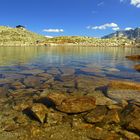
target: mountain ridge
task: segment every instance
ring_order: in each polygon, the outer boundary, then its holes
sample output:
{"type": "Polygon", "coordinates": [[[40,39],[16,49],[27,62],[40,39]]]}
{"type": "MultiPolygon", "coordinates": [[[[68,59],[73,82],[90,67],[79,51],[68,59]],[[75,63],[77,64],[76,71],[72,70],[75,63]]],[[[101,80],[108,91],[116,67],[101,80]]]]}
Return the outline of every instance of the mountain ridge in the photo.
{"type": "Polygon", "coordinates": [[[134,28],[136,29],[125,30],[117,31],[114,33],[109,34],[102,37],[102,38],[106,39],[105,38],[120,37],[127,37],[129,39],[140,39],[140,28],[134,28]]]}

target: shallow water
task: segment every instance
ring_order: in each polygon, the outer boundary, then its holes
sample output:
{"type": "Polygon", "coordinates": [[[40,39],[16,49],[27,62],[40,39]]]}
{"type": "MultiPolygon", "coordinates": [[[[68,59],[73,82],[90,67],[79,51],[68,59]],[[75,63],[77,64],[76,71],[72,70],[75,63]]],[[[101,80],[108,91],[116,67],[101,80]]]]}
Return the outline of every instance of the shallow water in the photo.
{"type": "MultiPolygon", "coordinates": [[[[140,63],[131,61],[125,58],[126,55],[139,54],[140,50],[135,48],[111,48],[73,47],[67,46],[65,47],[21,47],[23,48],[15,47],[0,47],[0,119],[0,140],[24,140],[37,139],[42,140],[46,139],[51,140],[59,140],[63,138],[67,140],[69,139],[80,140],[89,140],[89,136],[93,133],[93,139],[99,139],[102,134],[104,138],[104,132],[108,134],[112,131],[114,136],[110,137],[115,140],[114,135],[118,135],[118,132],[114,133],[114,130],[118,130],[118,125],[110,123],[102,129],[98,126],[99,133],[96,134],[96,125],[87,123],[84,119],[84,114],[70,115],[55,109],[53,104],[47,97],[48,93],[62,93],[69,96],[66,97],[80,97],[90,97],[96,99],[96,105],[99,110],[97,108],[97,116],[102,119],[102,108],[100,117],[100,107],[106,108],[107,106],[116,104],[116,101],[124,100],[124,104],[127,103],[125,100],[139,102],[139,91],[131,90],[112,90],[107,88],[107,85],[111,79],[119,79],[136,81],[140,82],[140,74],[133,68],[135,64],[140,63]],[[48,111],[46,122],[42,125],[30,108],[39,103],[39,106],[45,105],[48,111]],[[88,129],[88,131],[84,131],[88,129]]],[[[136,120],[135,124],[139,124],[139,112],[134,110],[134,116],[128,116],[128,109],[126,106],[126,111],[129,119],[136,120]],[[136,115],[138,119],[134,119],[136,115]]],[[[115,112],[115,116],[109,115],[111,119],[107,117],[107,121],[112,119],[112,117],[118,120],[115,112]]],[[[42,108],[38,107],[40,113],[42,114],[42,108]]],[[[88,105],[86,101],[79,105],[80,106],[86,102],[87,107],[88,105]]],[[[104,122],[101,122],[102,126],[104,126],[104,122]]],[[[47,110],[43,110],[44,114],[47,110]]],[[[126,128],[122,128],[123,132],[126,128]]],[[[77,105],[77,99],[75,104],[77,105]]],[[[112,111],[109,108],[108,111],[112,111]]],[[[122,122],[118,123],[122,125],[122,122]]]]}
{"type": "MultiPolygon", "coordinates": [[[[92,75],[110,78],[118,78],[131,80],[136,81],[140,81],[140,74],[136,71],[133,68],[135,64],[140,63],[138,62],[134,62],[127,59],[124,57],[127,55],[137,54],[140,53],[140,49],[136,48],[109,48],[87,47],[72,47],[68,46],[66,47],[62,47],[58,46],[60,47],[21,47],[23,48],[17,47],[1,47],[0,50],[0,73],[2,80],[3,78],[2,74],[9,74],[20,73],[24,70],[28,70],[37,69],[42,70],[45,72],[49,71],[50,73],[54,73],[53,75],[63,74],[63,73],[60,68],[71,68],[75,70],[76,71],[72,74],[79,75],[79,74],[86,75],[92,75]],[[53,70],[55,67],[55,73],[50,71],[53,67],[53,70]]],[[[69,74],[69,72],[66,73],[69,74]]],[[[29,73],[24,73],[27,74],[29,73]]]]}

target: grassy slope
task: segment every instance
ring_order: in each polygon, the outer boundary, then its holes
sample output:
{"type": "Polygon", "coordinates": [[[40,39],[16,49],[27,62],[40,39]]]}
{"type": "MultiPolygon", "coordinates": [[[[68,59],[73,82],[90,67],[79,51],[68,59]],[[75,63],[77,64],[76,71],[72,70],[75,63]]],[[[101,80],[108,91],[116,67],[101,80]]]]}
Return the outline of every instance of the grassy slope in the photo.
{"type": "Polygon", "coordinates": [[[4,26],[0,26],[0,45],[6,45],[10,46],[15,45],[28,45],[35,44],[37,40],[42,41],[46,39],[46,37],[39,35],[35,33],[29,31],[25,29],[19,28],[13,28],[4,26]]]}

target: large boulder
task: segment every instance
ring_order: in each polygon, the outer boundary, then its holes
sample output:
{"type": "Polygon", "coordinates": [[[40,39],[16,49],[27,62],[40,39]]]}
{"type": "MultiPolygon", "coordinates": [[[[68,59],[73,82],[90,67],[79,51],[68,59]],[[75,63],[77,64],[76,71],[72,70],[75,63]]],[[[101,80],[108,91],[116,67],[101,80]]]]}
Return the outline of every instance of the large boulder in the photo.
{"type": "Polygon", "coordinates": [[[79,113],[88,111],[94,109],[96,107],[95,102],[95,98],[91,96],[68,96],[61,94],[54,93],[50,94],[47,96],[48,98],[49,99],[55,103],[56,107],[57,110],[67,113],[79,113]]]}
{"type": "Polygon", "coordinates": [[[135,61],[136,60],[140,60],[140,55],[132,55],[130,56],[126,56],[127,59],[135,61]]]}

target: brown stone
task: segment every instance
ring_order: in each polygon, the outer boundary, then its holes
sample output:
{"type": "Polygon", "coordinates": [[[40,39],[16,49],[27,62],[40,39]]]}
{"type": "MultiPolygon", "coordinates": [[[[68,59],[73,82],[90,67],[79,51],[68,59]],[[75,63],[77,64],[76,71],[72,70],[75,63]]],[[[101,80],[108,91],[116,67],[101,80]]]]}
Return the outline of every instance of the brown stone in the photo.
{"type": "Polygon", "coordinates": [[[24,79],[24,84],[28,87],[38,87],[42,84],[41,83],[40,79],[32,76],[30,76],[24,79]]]}
{"type": "Polygon", "coordinates": [[[94,109],[84,117],[86,121],[90,123],[94,123],[101,122],[104,118],[107,112],[107,108],[104,106],[98,106],[94,109]]]}
{"type": "Polygon", "coordinates": [[[58,105],[61,105],[62,101],[67,98],[67,96],[63,94],[55,93],[51,93],[47,95],[47,98],[55,103],[56,107],[58,105]]]}
{"type": "Polygon", "coordinates": [[[47,107],[45,105],[37,103],[35,103],[35,105],[34,103],[31,109],[31,110],[36,118],[42,123],[44,123],[46,118],[46,115],[48,111],[47,107]]]}
{"type": "Polygon", "coordinates": [[[68,113],[78,113],[88,111],[94,109],[96,107],[95,102],[95,98],[91,96],[79,96],[81,97],[75,96],[68,96],[61,94],[57,94],[53,93],[55,94],[50,94],[48,95],[48,99],[49,99],[55,103],[57,109],[63,112],[68,113]]]}
{"type": "Polygon", "coordinates": [[[130,56],[126,56],[126,58],[128,58],[130,60],[137,61],[135,60],[140,60],[140,55],[132,55],[130,56]]]}
{"type": "Polygon", "coordinates": [[[132,132],[125,130],[121,130],[119,133],[121,134],[126,138],[130,140],[140,140],[140,137],[136,134],[132,132]]]}
{"type": "Polygon", "coordinates": [[[135,70],[139,71],[140,73],[140,64],[138,64],[134,66],[135,70]]]}
{"type": "Polygon", "coordinates": [[[82,121],[82,119],[78,117],[73,117],[72,123],[72,127],[78,129],[89,129],[93,127],[93,125],[82,121]]]}
{"type": "Polygon", "coordinates": [[[18,81],[16,81],[12,83],[11,86],[12,88],[17,89],[21,89],[25,88],[25,84],[24,86],[21,82],[18,81]]]}
{"type": "Polygon", "coordinates": [[[129,105],[123,110],[121,114],[121,118],[122,124],[130,130],[131,130],[135,131],[140,132],[140,107],[132,104],[129,105]]]}
{"type": "Polygon", "coordinates": [[[107,123],[120,123],[120,117],[118,111],[119,110],[114,109],[109,111],[108,112],[106,116],[105,115],[104,121],[107,123]]]}
{"type": "Polygon", "coordinates": [[[114,80],[112,81],[108,84],[109,88],[118,89],[127,89],[140,90],[140,83],[128,81],[124,81],[114,80]]]}
{"type": "Polygon", "coordinates": [[[133,120],[129,123],[128,128],[128,129],[133,130],[139,131],[140,133],[140,118],[138,118],[133,120]]]}

